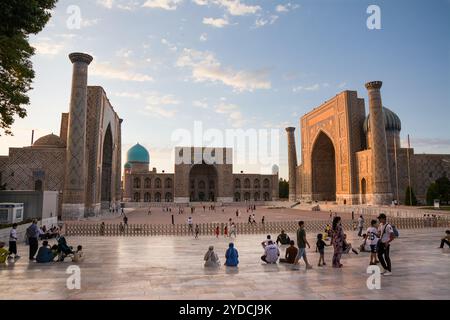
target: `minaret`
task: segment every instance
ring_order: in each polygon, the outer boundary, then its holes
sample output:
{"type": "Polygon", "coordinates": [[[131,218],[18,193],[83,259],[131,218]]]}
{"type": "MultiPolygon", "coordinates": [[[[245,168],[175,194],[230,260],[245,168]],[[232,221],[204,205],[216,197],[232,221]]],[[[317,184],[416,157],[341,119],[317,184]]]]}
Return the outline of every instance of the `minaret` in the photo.
{"type": "Polygon", "coordinates": [[[372,81],[374,82],[369,82],[365,85],[368,91],[369,101],[369,113],[370,117],[369,124],[371,136],[372,162],[372,166],[373,170],[372,174],[373,198],[373,204],[379,205],[392,203],[393,197],[391,189],[387,145],[385,123],[385,121],[382,107],[382,103],[380,89],[382,86],[382,81],[372,81]]]}
{"type": "Polygon", "coordinates": [[[87,89],[88,67],[93,59],[91,56],[83,53],[73,53],[68,56],[73,64],[72,85],[71,94],[67,144],[66,159],[65,178],[63,194],[62,216],[63,220],[76,220],[84,217],[85,211],[85,190],[86,162],[85,156],[86,144],[86,123],[87,101],[87,89]]]}
{"type": "Polygon", "coordinates": [[[289,180],[289,201],[296,202],[296,179],[297,159],[295,139],[295,128],[293,127],[286,128],[288,143],[288,158],[289,180]]]}

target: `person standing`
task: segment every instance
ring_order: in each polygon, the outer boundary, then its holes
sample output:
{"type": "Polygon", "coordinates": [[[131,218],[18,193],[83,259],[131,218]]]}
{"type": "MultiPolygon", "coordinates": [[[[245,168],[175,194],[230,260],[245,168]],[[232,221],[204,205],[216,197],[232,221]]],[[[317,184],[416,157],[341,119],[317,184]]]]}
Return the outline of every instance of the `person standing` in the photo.
{"type": "Polygon", "coordinates": [[[199,239],[198,238],[200,231],[199,226],[200,225],[196,224],[195,229],[195,239],[199,239]]]}
{"type": "Polygon", "coordinates": [[[193,221],[192,217],[189,217],[187,220],[188,227],[188,231],[189,233],[193,233],[193,221]]]}
{"type": "Polygon", "coordinates": [[[332,242],[334,250],[333,258],[332,260],[332,264],[334,268],[340,268],[343,266],[340,261],[343,252],[344,242],[344,234],[343,229],[341,223],[341,219],[339,216],[335,216],[333,220],[332,229],[332,242]]]}
{"type": "Polygon", "coordinates": [[[387,219],[385,214],[381,213],[378,217],[379,223],[380,221],[378,231],[380,239],[378,243],[377,254],[380,262],[384,269],[381,274],[388,276],[392,274],[390,254],[390,244],[394,239],[395,237],[393,229],[391,225],[387,223],[387,219]]]}
{"type": "Polygon", "coordinates": [[[297,265],[300,259],[303,258],[306,264],[306,269],[312,269],[312,265],[309,264],[308,261],[306,253],[306,247],[307,245],[310,249],[310,245],[306,238],[306,232],[304,228],[304,221],[300,221],[299,224],[299,228],[297,231],[297,239],[298,253],[293,265],[297,265]]]}
{"type": "Polygon", "coordinates": [[[230,238],[233,234],[235,239],[237,236],[236,230],[236,226],[234,222],[232,222],[230,228],[230,238]]]}
{"type": "Polygon", "coordinates": [[[218,225],[215,230],[216,239],[217,238],[219,238],[220,231],[220,227],[218,225]]]}
{"type": "Polygon", "coordinates": [[[124,214],[123,221],[125,226],[128,226],[128,217],[125,215],[124,214]]]}
{"type": "Polygon", "coordinates": [[[10,232],[9,241],[9,251],[11,256],[14,255],[14,259],[17,259],[21,257],[18,255],[17,254],[17,223],[14,223],[10,232]]]}
{"type": "Polygon", "coordinates": [[[38,220],[34,219],[31,225],[27,228],[26,232],[26,236],[28,241],[29,247],[29,260],[33,261],[34,259],[35,261],[35,256],[38,249],[38,241],[40,233],[39,227],[37,225],[37,221],[38,220]]]}
{"type": "Polygon", "coordinates": [[[371,221],[371,226],[368,228],[366,232],[367,236],[367,241],[369,242],[371,255],[370,256],[370,265],[376,265],[378,261],[377,260],[377,245],[379,240],[378,235],[377,223],[376,219],[371,221]]]}
{"type": "Polygon", "coordinates": [[[362,235],[362,231],[364,227],[364,219],[362,215],[360,215],[360,217],[358,219],[358,236],[361,237],[362,235]]]}

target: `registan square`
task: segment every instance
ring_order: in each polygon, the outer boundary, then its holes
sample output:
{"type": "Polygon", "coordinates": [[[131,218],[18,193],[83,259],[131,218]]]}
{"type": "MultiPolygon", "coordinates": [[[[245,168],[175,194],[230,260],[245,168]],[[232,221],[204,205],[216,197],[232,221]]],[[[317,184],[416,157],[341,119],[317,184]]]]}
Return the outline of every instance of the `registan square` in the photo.
{"type": "Polygon", "coordinates": [[[450,114],[449,1],[372,1],[140,0],[46,1],[16,0],[0,3],[0,112],[0,300],[235,300],[439,300],[450,300],[450,131],[448,123],[450,114]]]}

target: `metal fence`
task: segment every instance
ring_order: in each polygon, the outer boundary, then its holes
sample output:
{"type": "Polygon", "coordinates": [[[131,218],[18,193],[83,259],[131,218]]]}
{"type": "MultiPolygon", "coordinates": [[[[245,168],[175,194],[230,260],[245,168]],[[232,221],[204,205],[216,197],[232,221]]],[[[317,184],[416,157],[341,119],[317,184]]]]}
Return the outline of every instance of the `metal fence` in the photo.
{"type": "MultiPolygon", "coordinates": [[[[64,225],[64,232],[66,236],[188,236],[194,234],[187,224],[131,224],[127,225],[119,224],[112,224],[72,223],[64,225]]],[[[278,233],[282,230],[292,233],[296,231],[298,227],[298,221],[282,221],[278,222],[271,222],[251,224],[245,223],[235,223],[237,234],[245,234],[278,233]]],[[[396,226],[399,230],[406,229],[437,228],[446,228],[450,226],[450,219],[447,217],[437,217],[433,218],[393,218],[389,219],[389,223],[396,226]]],[[[197,225],[199,226],[200,235],[215,235],[215,230],[219,225],[220,235],[224,235],[226,223],[202,223],[197,225]]],[[[305,221],[305,229],[309,232],[323,232],[328,223],[325,219],[320,221],[305,221]]],[[[355,230],[357,221],[346,220],[342,222],[344,230],[355,230]]],[[[366,219],[366,228],[370,220],[366,219]]]]}

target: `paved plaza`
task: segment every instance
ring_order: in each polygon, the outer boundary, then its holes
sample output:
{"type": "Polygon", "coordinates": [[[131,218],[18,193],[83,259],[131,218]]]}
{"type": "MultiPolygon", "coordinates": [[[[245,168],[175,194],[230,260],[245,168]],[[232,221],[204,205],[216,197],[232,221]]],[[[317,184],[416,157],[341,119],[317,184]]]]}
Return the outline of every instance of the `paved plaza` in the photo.
{"type": "MultiPolygon", "coordinates": [[[[203,268],[203,256],[209,245],[214,245],[222,263],[229,239],[207,236],[196,240],[191,237],[68,237],[69,245],[84,245],[85,261],[79,264],[81,271],[81,290],[68,290],[66,286],[66,268],[73,264],[70,262],[43,264],[30,263],[27,258],[28,247],[19,245],[19,252],[24,257],[15,263],[0,268],[0,299],[147,299],[259,299],[263,300],[290,299],[450,299],[449,276],[450,249],[438,249],[439,241],[445,230],[441,229],[422,229],[417,230],[401,230],[401,237],[395,240],[391,252],[393,263],[393,276],[382,278],[381,290],[369,290],[366,285],[369,256],[365,253],[344,255],[343,260],[344,268],[339,270],[331,268],[332,247],[326,247],[326,267],[317,267],[318,255],[313,249],[308,251],[308,257],[314,266],[313,270],[306,271],[303,263],[298,271],[286,265],[265,265],[259,260],[263,250],[260,244],[266,235],[252,235],[238,236],[235,243],[240,255],[240,268],[227,268],[223,266],[216,270],[203,268]]],[[[348,232],[349,239],[355,246],[359,242],[354,232],[348,232]]],[[[313,234],[308,234],[309,243],[315,243],[313,234]]]]}

